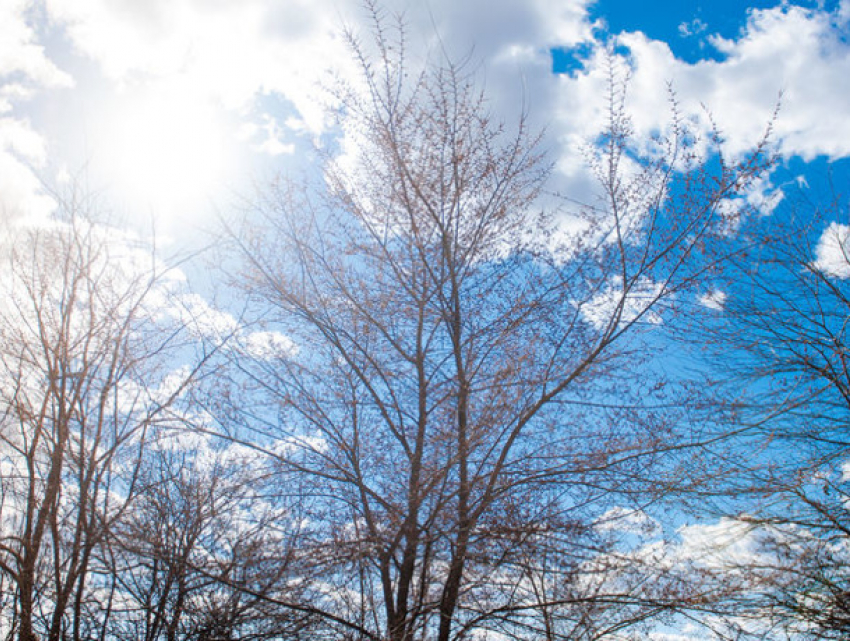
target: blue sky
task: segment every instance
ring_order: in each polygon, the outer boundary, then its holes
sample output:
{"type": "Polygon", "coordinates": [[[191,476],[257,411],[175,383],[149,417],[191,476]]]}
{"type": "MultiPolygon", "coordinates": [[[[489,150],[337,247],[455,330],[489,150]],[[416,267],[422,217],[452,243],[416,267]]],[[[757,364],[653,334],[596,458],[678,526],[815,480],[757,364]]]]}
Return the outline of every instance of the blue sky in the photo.
{"type": "MultiPolygon", "coordinates": [[[[673,0],[657,0],[651,3],[622,0],[598,0],[589,6],[589,16],[591,20],[599,23],[598,33],[608,35],[638,31],[646,34],[649,38],[666,43],[677,58],[692,63],[706,59],[720,60],[724,57],[706,40],[708,35],[719,35],[725,38],[737,38],[746,26],[749,12],[754,9],[772,9],[782,4],[774,0],[761,0],[746,2],[731,0],[677,2],[673,0]]],[[[575,50],[555,48],[553,52],[553,69],[556,73],[572,71],[581,66],[576,63],[588,50],[587,46],[575,50]]],[[[816,2],[795,2],[799,7],[817,7],[816,2]]]]}
{"type": "Polygon", "coordinates": [[[706,43],[705,36],[716,35],[732,39],[739,36],[746,26],[749,13],[753,10],[774,9],[784,4],[797,6],[808,9],[834,11],[838,5],[837,1],[798,0],[794,2],[783,2],[775,0],[752,0],[748,2],[737,0],[696,0],[677,2],[673,0],[656,0],[650,3],[624,0],[599,0],[589,8],[592,18],[604,20],[608,31],[615,33],[626,31],[641,31],[651,38],[668,43],[676,56],[691,63],[704,58],[719,58],[717,52],[706,43]]]}

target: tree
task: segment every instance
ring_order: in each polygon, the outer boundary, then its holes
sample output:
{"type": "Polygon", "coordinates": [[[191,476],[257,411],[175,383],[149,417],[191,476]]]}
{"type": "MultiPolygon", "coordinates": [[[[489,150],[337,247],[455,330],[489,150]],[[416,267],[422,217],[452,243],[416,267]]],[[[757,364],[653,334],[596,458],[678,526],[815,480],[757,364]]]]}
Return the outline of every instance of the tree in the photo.
{"type": "Polygon", "coordinates": [[[61,202],[58,216],[48,221],[12,224],[3,230],[0,325],[0,455],[4,471],[0,478],[0,516],[2,520],[0,567],[4,584],[13,590],[3,616],[11,623],[6,633],[23,641],[92,638],[105,624],[111,611],[106,597],[115,579],[99,563],[101,546],[108,540],[113,523],[129,508],[138,490],[138,474],[150,429],[159,421],[195,374],[191,369],[174,376],[170,362],[185,346],[186,334],[162,307],[167,301],[168,277],[150,253],[113,228],[95,222],[86,215],[88,200],[73,197],[61,202]]]}
{"type": "MultiPolygon", "coordinates": [[[[244,410],[244,429],[262,433],[280,464],[282,476],[311,494],[308,545],[300,552],[313,563],[308,577],[315,611],[349,639],[462,638],[498,619],[503,632],[521,639],[530,612],[545,624],[554,614],[578,627],[588,603],[627,601],[628,594],[582,594],[581,568],[608,548],[593,522],[619,500],[627,504],[653,484],[653,464],[677,438],[654,413],[636,411],[638,397],[664,393],[639,379],[642,336],[675,307],[676,296],[700,280],[728,226],[728,204],[769,162],[763,146],[741,163],[704,163],[676,111],[668,135],[657,139],[650,157],[637,157],[624,107],[624,86],[611,74],[608,127],[593,147],[591,163],[602,187],[599,204],[580,212],[581,233],[562,234],[542,195],[550,168],[523,116],[512,131],[494,119],[467,63],[429,62],[419,73],[407,66],[402,25],[392,26],[373,4],[375,48],[347,34],[361,74],[335,88],[345,153],[326,157],[323,181],[315,190],[281,180],[256,207],[262,219],[233,234],[246,265],[240,284],[265,310],[265,320],[290,337],[297,349],[273,358],[241,359],[242,384],[265,394],[269,404],[244,410]],[[511,571],[518,558],[531,558],[555,542],[575,570],[558,573],[560,598],[535,595],[530,576],[511,571]]],[[[550,638],[568,638],[563,627],[551,630],[550,638]]]]}
{"type": "Polygon", "coordinates": [[[236,445],[215,449],[209,438],[174,428],[159,432],[147,452],[140,476],[141,490],[132,510],[125,514],[113,530],[111,550],[117,585],[116,600],[122,602],[122,615],[114,618],[109,634],[116,639],[223,641],[229,639],[295,638],[309,623],[309,617],[280,608],[273,602],[274,598],[297,598],[297,573],[292,571],[297,525],[281,530],[280,521],[298,522],[297,507],[279,498],[273,504],[265,499],[263,488],[270,472],[265,469],[265,460],[249,449],[236,445]]]}
{"type": "Polygon", "coordinates": [[[758,502],[745,505],[738,518],[757,534],[756,555],[741,567],[754,579],[737,599],[751,610],[771,615],[780,625],[809,639],[844,639],[848,633],[850,577],[846,571],[850,526],[847,509],[850,444],[847,428],[850,394],[850,371],[847,360],[850,307],[848,233],[844,200],[833,191],[832,199],[818,204],[801,193],[793,194],[769,217],[753,217],[740,229],[741,251],[717,284],[724,293],[722,311],[706,322],[702,329],[714,351],[714,363],[722,363],[724,375],[713,377],[710,411],[726,420],[719,425],[734,435],[729,446],[759,454],[740,461],[734,490],[758,502]]]}

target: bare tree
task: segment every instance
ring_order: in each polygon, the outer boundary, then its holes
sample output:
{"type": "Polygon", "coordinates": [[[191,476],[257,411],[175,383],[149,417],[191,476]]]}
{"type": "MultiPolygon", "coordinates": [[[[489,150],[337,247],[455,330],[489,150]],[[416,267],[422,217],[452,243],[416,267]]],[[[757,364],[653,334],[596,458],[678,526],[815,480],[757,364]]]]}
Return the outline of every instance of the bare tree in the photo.
{"type": "Polygon", "coordinates": [[[250,450],[232,446],[215,449],[206,437],[187,436],[185,430],[171,430],[160,434],[148,450],[140,475],[141,490],[131,511],[114,527],[111,547],[117,584],[116,599],[122,602],[122,615],[114,617],[109,634],[118,639],[223,641],[229,639],[294,637],[309,624],[309,618],[277,606],[273,599],[297,599],[296,573],[292,571],[298,516],[297,508],[278,497],[272,504],[263,489],[270,474],[264,469],[266,460],[250,450]]]}
{"type": "MultiPolygon", "coordinates": [[[[847,428],[850,393],[848,359],[848,319],[850,315],[850,273],[846,197],[838,195],[833,182],[831,199],[815,203],[805,192],[791,193],[770,217],[753,217],[740,231],[741,252],[716,282],[724,301],[723,308],[702,326],[722,374],[713,374],[711,403],[719,428],[733,435],[723,453],[746,450],[749,456],[737,458],[736,478],[730,489],[748,501],[743,507],[721,501],[721,509],[740,509],[739,516],[758,536],[757,554],[743,568],[752,579],[738,597],[738,609],[759,612],[787,630],[814,639],[844,639],[848,633],[850,577],[846,571],[850,526],[847,509],[850,444],[847,428]]],[[[730,490],[726,483],[713,487],[719,495],[730,490]]]]}
{"type": "Polygon", "coordinates": [[[91,638],[99,634],[109,614],[108,597],[110,578],[97,563],[97,551],[137,491],[137,476],[149,430],[170,406],[193,374],[185,372],[168,380],[175,352],[183,347],[183,333],[164,310],[164,273],[149,251],[126,236],[116,242],[114,228],[97,224],[86,216],[87,200],[72,198],[61,203],[59,216],[41,224],[16,223],[3,230],[0,324],[0,455],[3,467],[0,483],[1,530],[0,571],[15,595],[3,615],[12,623],[7,632],[23,641],[91,638]]]}
{"type": "MultiPolygon", "coordinates": [[[[601,184],[600,204],[579,213],[582,233],[561,235],[541,196],[550,168],[524,118],[511,130],[495,120],[467,64],[430,63],[420,72],[407,67],[403,26],[393,25],[373,5],[375,48],[349,34],[351,49],[360,66],[360,76],[336,87],[346,152],[326,160],[323,184],[314,190],[282,181],[268,191],[244,232],[234,234],[246,265],[241,284],[266,310],[266,320],[292,339],[298,349],[276,358],[240,361],[245,383],[266,394],[270,405],[252,407],[244,425],[288,446],[276,451],[282,470],[312,493],[310,573],[313,607],[350,639],[460,639],[498,619],[522,638],[521,618],[533,611],[545,625],[554,610],[577,625],[581,608],[603,603],[606,594],[581,594],[584,564],[605,550],[591,525],[603,511],[653,485],[652,464],[676,437],[651,415],[628,410],[629,403],[658,392],[636,381],[643,331],[654,326],[675,303],[675,296],[700,278],[728,221],[720,211],[767,163],[762,148],[741,164],[714,163],[714,174],[702,165],[689,134],[674,114],[669,137],[658,140],[655,157],[636,162],[623,102],[624,86],[612,76],[608,127],[593,148],[593,165],[601,184]],[[574,568],[560,573],[562,595],[570,584],[574,597],[555,599],[534,593],[533,578],[512,572],[509,560],[536,555],[555,541],[574,568]]],[[[551,628],[549,638],[577,638],[565,627],[551,628]]]]}

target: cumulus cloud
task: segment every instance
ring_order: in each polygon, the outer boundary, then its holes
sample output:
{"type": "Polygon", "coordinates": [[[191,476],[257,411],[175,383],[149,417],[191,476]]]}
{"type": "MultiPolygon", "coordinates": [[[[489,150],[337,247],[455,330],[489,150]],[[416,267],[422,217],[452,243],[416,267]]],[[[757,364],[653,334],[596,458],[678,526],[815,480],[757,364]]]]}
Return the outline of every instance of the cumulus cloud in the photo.
{"type": "Polygon", "coordinates": [[[702,567],[717,570],[731,570],[735,568],[745,568],[756,563],[761,554],[759,537],[763,532],[752,524],[737,519],[724,517],[714,523],[690,525],[679,528],[681,541],[676,553],[680,560],[693,562],[702,567]]]}
{"type": "MultiPolygon", "coordinates": [[[[709,46],[714,46],[723,59],[706,59],[691,63],[678,59],[669,45],[639,32],[614,33],[609,41],[593,40],[580,72],[547,80],[542,102],[552,115],[547,127],[551,137],[556,140],[557,189],[583,203],[591,203],[598,185],[587,171],[587,157],[581,150],[604,128],[609,78],[628,79],[625,101],[638,152],[647,152],[639,143],[670,132],[674,108],[666,86],[672,87],[678,118],[696,135],[694,152],[705,155],[715,132],[719,133],[727,160],[738,160],[762,141],[769,130],[771,147],[785,157],[798,156],[807,161],[822,155],[834,159],[850,156],[850,121],[843,116],[850,111],[850,93],[843,90],[850,73],[850,45],[846,38],[849,11],[846,1],[833,13],[783,4],[772,9],[751,11],[738,39],[723,39],[707,32],[709,46]]],[[[765,179],[729,205],[728,233],[736,232],[740,208],[768,215],[782,201],[782,192],[765,179]]]]}
{"type": "Polygon", "coordinates": [[[1,215],[12,218],[25,213],[39,217],[53,208],[52,200],[41,193],[41,185],[33,170],[42,166],[46,158],[46,147],[44,139],[26,118],[14,117],[15,107],[31,98],[38,89],[68,87],[74,84],[71,76],[49,59],[33,24],[37,18],[29,0],[10,0],[0,4],[0,205],[1,215]]]}
{"type": "Polygon", "coordinates": [[[272,331],[256,331],[248,334],[240,339],[243,344],[244,352],[250,357],[263,360],[268,359],[292,357],[297,354],[298,350],[296,345],[290,338],[278,332],[272,331]]]}
{"type": "MultiPolygon", "coordinates": [[[[278,4],[257,0],[235,3],[208,3],[194,0],[117,3],[106,0],[46,0],[49,18],[64,29],[77,51],[98,63],[109,78],[120,84],[151,82],[179,74],[212,99],[235,111],[246,111],[258,96],[276,94],[288,100],[311,133],[322,132],[327,124],[321,85],[332,76],[351,77],[352,57],[340,33],[344,24],[356,34],[366,34],[371,27],[370,18],[359,4],[327,0],[278,4]]],[[[497,113],[519,114],[523,91],[542,122],[549,118],[551,67],[550,46],[571,46],[591,39],[593,26],[587,19],[588,0],[572,2],[557,10],[541,0],[530,3],[494,3],[477,0],[461,3],[444,0],[419,5],[399,0],[388,0],[380,5],[386,15],[403,12],[409,31],[410,62],[414,67],[429,55],[440,57],[443,50],[457,59],[471,54],[487,66],[488,87],[497,113]]]]}
{"type": "Polygon", "coordinates": [[[317,102],[317,83],[329,70],[345,68],[348,60],[338,35],[340,14],[329,1],[275,3],[253,0],[237,3],[211,3],[189,0],[178,2],[159,0],[141,3],[117,3],[106,0],[48,0],[47,5],[51,18],[63,26],[78,51],[97,62],[107,76],[120,83],[153,82],[178,75],[194,85],[197,91],[235,111],[246,109],[258,94],[274,92],[286,97],[313,131],[322,131],[325,116],[317,102]]]}
{"type": "MultiPolygon", "coordinates": [[[[344,76],[352,61],[338,33],[343,22],[361,32],[369,28],[363,10],[330,0],[276,4],[258,0],[235,3],[206,3],[195,0],[118,3],[101,0],[46,0],[49,19],[62,26],[78,51],[96,61],[111,79],[126,83],[182,74],[231,109],[244,109],[258,94],[277,93],[288,99],[313,132],[322,130],[325,121],[316,100],[318,82],[334,71],[344,76]]],[[[850,153],[850,135],[838,135],[834,126],[849,127],[839,115],[846,113],[850,96],[840,90],[850,70],[850,46],[842,36],[850,11],[845,0],[833,13],[786,5],[751,12],[741,37],[735,40],[711,36],[710,43],[726,57],[723,61],[706,60],[691,64],[676,59],[668,46],[639,32],[617,34],[615,43],[628,49],[633,78],[631,94],[635,124],[642,133],[659,128],[667,112],[666,81],[672,81],[698,118],[703,103],[709,108],[736,151],[742,151],[758,140],[771,116],[780,91],[784,91],[783,108],[775,130],[785,153],[811,157],[822,153],[835,157],[850,153]]],[[[524,84],[534,111],[539,108],[569,142],[595,130],[599,119],[584,116],[600,111],[607,44],[599,39],[587,14],[588,1],[576,2],[555,10],[543,0],[523,4],[437,1],[424,6],[390,0],[382,4],[388,13],[404,10],[416,62],[442,48],[457,58],[469,53],[483,61],[498,111],[516,110],[524,84]],[[584,73],[552,79],[549,48],[595,43],[584,73]]],[[[26,1],[19,0],[4,10],[17,18],[18,30],[12,31],[15,55],[7,55],[6,67],[26,67],[47,83],[70,80],[46,57],[31,28],[19,19],[26,1]]],[[[690,34],[707,28],[699,20],[682,27],[690,34]]]]}
{"type": "Polygon", "coordinates": [[[844,279],[850,278],[850,226],[832,222],[821,236],[815,250],[815,259],[813,263],[813,267],[832,277],[844,279]]]}
{"type": "Polygon", "coordinates": [[[179,318],[182,324],[189,329],[198,337],[210,341],[214,344],[221,345],[232,339],[240,329],[240,325],[237,319],[229,313],[215,308],[199,295],[194,293],[177,295],[166,308],[172,314],[179,318]]]}
{"type": "Polygon", "coordinates": [[[41,183],[34,169],[40,167],[43,157],[40,152],[43,147],[43,140],[27,122],[11,119],[0,119],[0,219],[5,218],[13,219],[25,214],[34,218],[42,218],[55,208],[53,199],[43,193],[41,183]],[[22,156],[17,150],[20,144],[24,144],[34,155],[30,157],[22,156]]]}
{"type": "Polygon", "coordinates": [[[42,86],[69,86],[74,83],[71,77],[48,58],[30,19],[32,9],[30,0],[6,0],[0,6],[0,61],[0,79],[20,73],[26,80],[42,86]]]}
{"type": "Polygon", "coordinates": [[[720,290],[715,289],[698,296],[698,302],[705,307],[717,311],[723,311],[727,298],[727,294],[720,290]]]}
{"type": "MultiPolygon", "coordinates": [[[[629,106],[637,133],[645,136],[662,129],[669,111],[663,87],[670,81],[681,99],[683,110],[704,128],[709,127],[708,111],[725,138],[727,151],[733,155],[745,152],[758,142],[765,132],[782,94],[779,116],[773,126],[773,137],[782,153],[810,159],[820,155],[836,158],[850,155],[850,122],[842,116],[850,110],[850,94],[842,90],[850,73],[850,45],[845,38],[847,6],[846,1],[835,14],[788,5],[762,10],[751,10],[741,37],[734,40],[711,36],[708,41],[725,57],[722,61],[704,60],[690,64],[676,58],[667,44],[649,38],[639,31],[617,34],[616,43],[628,50],[627,60],[631,68],[629,106]]],[[[598,95],[607,63],[607,57],[598,54],[589,59],[586,72],[575,78],[564,78],[561,91],[567,96],[558,121],[566,124],[565,135],[588,135],[586,113],[589,108],[580,104],[579,97],[598,95]],[[581,109],[576,119],[575,108],[581,109]]]]}
{"type": "Polygon", "coordinates": [[[595,523],[596,529],[600,531],[610,531],[619,532],[641,536],[657,536],[662,532],[659,523],[645,512],[637,509],[628,509],[620,507],[615,507],[610,509],[597,519],[595,523]]]}
{"type": "Polygon", "coordinates": [[[618,278],[613,280],[608,287],[593,298],[582,309],[582,314],[585,320],[598,329],[603,329],[619,313],[620,323],[630,323],[639,319],[651,324],[660,324],[662,319],[659,313],[652,308],[654,303],[662,296],[663,288],[663,283],[656,283],[647,278],[643,278],[629,287],[628,292],[624,289],[622,280],[618,278]]]}
{"type": "MultiPolygon", "coordinates": [[[[650,598],[668,598],[671,589],[684,596],[691,591],[694,605],[705,599],[722,598],[731,594],[743,595],[752,590],[756,593],[765,584],[778,586],[785,580],[794,581],[796,567],[807,545],[821,543],[794,526],[777,526],[759,523],[744,516],[738,518],[724,517],[714,521],[686,525],[679,528],[675,537],[640,539],[636,546],[597,557],[584,565],[580,580],[612,590],[624,589],[631,584],[632,594],[642,594],[650,598]],[[782,550],[792,550],[789,555],[782,550]]],[[[730,612],[726,614],[707,615],[691,621],[672,619],[669,626],[658,626],[647,638],[663,641],[688,641],[705,638],[706,630],[723,631],[748,630],[755,635],[763,634],[771,627],[770,617],[760,618],[730,612]]],[[[614,509],[612,523],[618,522],[621,511],[614,509]]]]}
{"type": "Polygon", "coordinates": [[[764,126],[752,119],[769,114],[769,101],[779,90],[783,92],[781,111],[775,127],[781,150],[786,155],[798,154],[808,160],[822,154],[835,158],[850,154],[850,124],[843,116],[850,106],[850,96],[839,88],[844,86],[850,70],[850,46],[831,14],[790,6],[751,12],[745,36],[736,42],[715,38],[714,42],[728,58],[718,66],[718,77],[713,104],[731,138],[752,139],[746,134],[764,126]]]}
{"type": "MultiPolygon", "coordinates": [[[[843,157],[850,154],[850,121],[842,117],[850,108],[850,94],[842,90],[850,73],[850,47],[845,36],[850,14],[847,0],[831,12],[783,4],[771,9],[751,11],[739,37],[729,40],[710,34],[710,27],[698,21],[682,25],[682,34],[703,36],[723,58],[689,63],[677,58],[668,45],[637,31],[608,35],[588,17],[589,0],[575,1],[556,8],[543,0],[521,3],[438,0],[425,4],[386,0],[379,5],[386,14],[403,10],[408,30],[409,61],[413,69],[427,57],[470,57],[484,74],[493,114],[510,122],[527,106],[533,125],[546,126],[559,173],[554,188],[583,202],[592,202],[592,180],[582,150],[604,124],[610,51],[625,52],[614,56],[631,77],[627,104],[639,138],[664,130],[670,115],[667,81],[675,87],[685,119],[705,134],[710,126],[709,111],[727,141],[726,150],[733,156],[751,148],[764,135],[782,91],[782,106],[772,134],[778,149],[786,155],[843,157]],[[582,68],[572,75],[552,75],[550,49],[576,47],[584,50],[582,68]]],[[[300,133],[315,135],[328,132],[327,95],[318,88],[332,76],[349,77],[354,61],[339,32],[343,23],[368,41],[369,19],[359,4],[328,0],[273,3],[263,0],[229,3],[194,0],[152,0],[140,4],[104,0],[45,0],[42,14],[32,12],[31,0],[5,2],[0,19],[4,33],[0,47],[0,75],[21,70],[45,86],[66,86],[72,80],[46,52],[31,17],[42,18],[71,42],[75,52],[94,61],[109,82],[124,88],[143,85],[154,91],[178,80],[192,96],[200,96],[253,126],[253,133],[238,144],[273,159],[296,150],[277,123],[298,120],[300,133]],[[276,108],[262,104],[271,96],[276,108]]],[[[0,87],[0,114],[31,91],[28,83],[0,87]]]]}

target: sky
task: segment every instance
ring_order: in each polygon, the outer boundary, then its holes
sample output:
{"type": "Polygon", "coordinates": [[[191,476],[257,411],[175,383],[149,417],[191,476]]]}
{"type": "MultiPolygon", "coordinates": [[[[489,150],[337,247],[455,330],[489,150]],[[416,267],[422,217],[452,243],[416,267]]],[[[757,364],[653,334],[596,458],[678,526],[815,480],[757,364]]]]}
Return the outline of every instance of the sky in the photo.
{"type": "MultiPolygon", "coordinates": [[[[316,147],[345,148],[329,112],[323,86],[352,72],[353,61],[340,33],[343,26],[367,35],[369,17],[357,0],[0,0],[0,220],[28,220],[48,216],[55,207],[55,195],[78,186],[97,195],[102,205],[142,228],[153,226],[165,243],[202,243],[202,234],[277,172],[304,172],[316,167],[316,147]]],[[[811,1],[665,0],[638,2],[631,0],[387,0],[380,6],[405,15],[413,64],[445,52],[456,59],[469,55],[479,66],[494,114],[510,123],[525,108],[534,127],[545,128],[544,145],[556,167],[549,187],[580,203],[592,201],[594,187],[582,150],[603,125],[610,51],[629,77],[628,108],[637,136],[648,136],[670,125],[670,86],[687,120],[698,130],[706,131],[712,120],[723,135],[729,157],[743,156],[772,126],[772,144],[779,155],[777,165],[746,197],[766,215],[795,192],[823,183],[823,175],[850,167],[850,0],[811,1]]],[[[682,527],[678,546],[665,553],[687,559],[717,534],[710,528],[737,527],[723,524],[682,527]]],[[[834,222],[818,246],[817,260],[826,266],[844,251],[850,228],[834,222]]],[[[273,336],[251,335],[258,348],[291,348],[273,336]]],[[[849,278],[844,259],[835,262],[836,277],[849,278]]],[[[708,293],[705,305],[722,305],[722,296],[708,293]]]]}
{"type": "MultiPolygon", "coordinates": [[[[328,145],[334,135],[322,86],[351,70],[351,57],[341,37],[342,26],[367,34],[367,12],[354,0],[244,0],[0,0],[0,204],[7,217],[46,215],[54,205],[49,193],[82,184],[122,217],[156,227],[164,236],[187,237],[186,231],[207,228],[245,194],[277,172],[301,171],[314,165],[316,146],[328,145]]],[[[453,58],[469,54],[480,65],[494,113],[509,122],[525,107],[534,125],[546,129],[545,145],[556,165],[555,188],[582,202],[593,196],[581,149],[599,129],[604,112],[607,53],[612,50],[630,75],[628,107],[638,135],[663,130],[670,118],[668,83],[695,126],[707,128],[710,115],[727,139],[727,154],[744,154],[762,135],[780,103],[772,138],[781,156],[780,168],[751,197],[768,208],[782,198],[785,186],[804,184],[800,176],[850,156],[850,0],[780,2],[721,0],[633,2],[626,0],[505,1],[463,0],[387,0],[381,7],[406,16],[413,62],[420,62],[443,49],[453,58]]]]}

